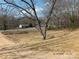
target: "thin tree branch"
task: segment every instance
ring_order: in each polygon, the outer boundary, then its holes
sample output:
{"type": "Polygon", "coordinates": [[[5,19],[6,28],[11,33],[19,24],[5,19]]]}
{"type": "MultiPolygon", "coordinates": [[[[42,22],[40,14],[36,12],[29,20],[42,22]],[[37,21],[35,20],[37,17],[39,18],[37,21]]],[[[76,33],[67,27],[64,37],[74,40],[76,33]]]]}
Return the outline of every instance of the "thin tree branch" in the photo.
{"type": "Polygon", "coordinates": [[[37,15],[37,13],[35,9],[35,4],[34,6],[33,0],[30,0],[32,4],[34,13],[39,26],[40,31],[44,38],[44,34],[42,30],[40,21],[37,15]]]}
{"type": "Polygon", "coordinates": [[[52,7],[47,18],[47,20],[45,24],[46,24],[45,27],[44,38],[45,39],[46,39],[47,31],[48,24],[50,20],[51,16],[53,12],[53,10],[57,0],[53,0],[52,3],[53,3],[51,7],[52,7]]]}
{"type": "Polygon", "coordinates": [[[4,1],[9,4],[10,4],[19,8],[23,10],[29,14],[29,15],[34,16],[32,14],[25,9],[15,4],[9,2],[5,0],[4,1]]]}
{"type": "Polygon", "coordinates": [[[32,9],[33,7],[29,4],[31,3],[29,3],[24,0],[20,0],[30,6],[32,9]]]}

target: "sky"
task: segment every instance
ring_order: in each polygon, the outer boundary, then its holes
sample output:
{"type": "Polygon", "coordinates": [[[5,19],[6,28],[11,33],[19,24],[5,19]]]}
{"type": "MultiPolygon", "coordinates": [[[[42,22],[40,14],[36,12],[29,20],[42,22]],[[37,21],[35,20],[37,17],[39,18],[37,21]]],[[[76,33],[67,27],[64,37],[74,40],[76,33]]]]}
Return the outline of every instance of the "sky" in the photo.
{"type": "MultiPolygon", "coordinates": [[[[43,0],[36,0],[37,4],[38,7],[42,7],[43,3],[43,0]]],[[[20,0],[14,0],[19,4],[20,4],[20,0]]],[[[4,0],[0,0],[0,3],[4,3],[4,0]]],[[[22,3],[21,5],[23,5],[22,3]]]]}
{"type": "Polygon", "coordinates": [[[0,3],[3,3],[5,1],[1,0],[0,1],[0,3]]]}
{"type": "MultiPolygon", "coordinates": [[[[38,16],[43,16],[42,12],[40,12],[44,10],[44,5],[43,0],[36,0],[37,4],[36,2],[36,9],[38,16]]],[[[26,5],[19,0],[15,0],[18,5],[24,7],[24,9],[26,5]]],[[[2,0],[0,0],[0,3],[4,3],[4,1],[2,0]]],[[[73,3],[74,0],[65,0],[66,1],[72,1],[73,3]]],[[[17,13],[17,11],[15,10],[13,11],[17,13]]],[[[77,1],[79,0],[75,0],[76,1],[77,1]]],[[[25,13],[24,10],[23,12],[25,13]]],[[[32,12],[31,10],[30,12],[32,12]]],[[[9,1],[10,1],[11,0],[9,0],[9,1]]],[[[31,0],[28,0],[29,1],[31,0]]],[[[26,0],[26,1],[27,1],[27,0],[26,0]]]]}
{"type": "MultiPolygon", "coordinates": [[[[36,2],[36,10],[38,14],[38,16],[42,16],[42,15],[40,11],[41,10],[42,12],[43,8],[43,0],[36,0],[37,4],[36,2]]],[[[20,0],[15,0],[17,4],[23,7],[26,5],[23,3],[22,4],[20,0]]],[[[5,3],[4,0],[0,0],[0,3],[5,3]]]]}

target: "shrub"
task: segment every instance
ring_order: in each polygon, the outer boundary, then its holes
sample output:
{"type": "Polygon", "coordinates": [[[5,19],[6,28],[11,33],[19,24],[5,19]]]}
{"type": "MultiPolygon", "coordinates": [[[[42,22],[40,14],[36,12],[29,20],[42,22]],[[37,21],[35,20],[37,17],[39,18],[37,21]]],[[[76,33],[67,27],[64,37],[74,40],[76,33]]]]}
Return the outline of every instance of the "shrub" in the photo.
{"type": "Polygon", "coordinates": [[[56,29],[57,27],[57,26],[53,24],[49,24],[48,26],[48,30],[56,29]]]}

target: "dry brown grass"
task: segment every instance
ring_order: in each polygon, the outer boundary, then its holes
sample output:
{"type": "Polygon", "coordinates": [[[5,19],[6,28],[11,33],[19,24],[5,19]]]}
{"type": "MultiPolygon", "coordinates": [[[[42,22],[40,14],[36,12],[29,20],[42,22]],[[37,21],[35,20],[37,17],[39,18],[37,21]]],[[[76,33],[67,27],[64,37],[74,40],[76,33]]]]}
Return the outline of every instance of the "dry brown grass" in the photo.
{"type": "MultiPolygon", "coordinates": [[[[18,31],[16,32],[1,32],[6,35],[8,39],[16,43],[21,43],[19,44],[25,43],[29,43],[27,44],[32,43],[30,44],[35,43],[42,41],[43,41],[42,36],[39,32],[35,31],[20,31],[22,32],[18,31]]],[[[59,37],[63,36],[69,33],[70,33],[70,31],[64,30],[60,31],[62,30],[56,31],[51,30],[46,32],[48,33],[47,36],[47,40],[59,37]]]]}
{"type": "MultiPolygon", "coordinates": [[[[68,30],[64,30],[54,31],[53,30],[49,31],[48,32],[47,36],[49,37],[47,39],[48,43],[52,43],[50,44],[49,44],[42,46],[40,44],[40,47],[36,46],[38,47],[33,48],[33,49],[28,51],[26,50],[22,51],[24,50],[18,52],[18,53],[16,52],[12,53],[14,52],[8,54],[0,55],[0,58],[3,59],[7,59],[5,58],[9,59],[13,58],[20,59],[60,59],[58,58],[63,59],[79,59],[79,29],[78,29],[74,31],[72,31],[72,32],[68,30]]],[[[28,31],[28,33],[24,33],[23,31],[22,35],[20,32],[20,34],[12,33],[14,34],[10,33],[12,34],[5,35],[8,39],[9,40],[14,42],[16,46],[16,43],[21,44],[27,43],[28,45],[32,44],[30,45],[34,44],[39,43],[45,40],[42,40],[42,37],[39,32],[35,31],[28,31]]],[[[47,43],[42,43],[45,44],[47,43]]]]}

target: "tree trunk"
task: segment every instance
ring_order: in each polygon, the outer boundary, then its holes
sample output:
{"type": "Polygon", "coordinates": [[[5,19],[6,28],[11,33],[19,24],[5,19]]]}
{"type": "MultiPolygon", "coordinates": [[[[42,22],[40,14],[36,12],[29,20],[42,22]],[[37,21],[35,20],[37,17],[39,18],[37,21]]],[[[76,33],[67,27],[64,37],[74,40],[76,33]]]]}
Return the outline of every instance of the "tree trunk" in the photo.
{"type": "Polygon", "coordinates": [[[7,27],[5,23],[4,26],[4,30],[7,30],[7,27]]]}

